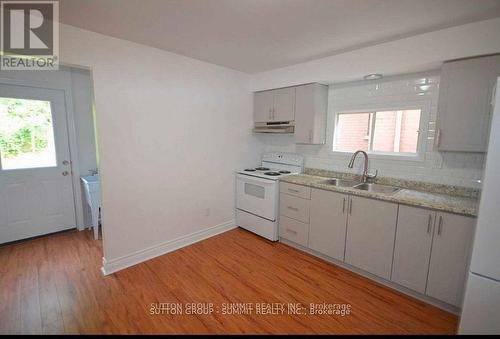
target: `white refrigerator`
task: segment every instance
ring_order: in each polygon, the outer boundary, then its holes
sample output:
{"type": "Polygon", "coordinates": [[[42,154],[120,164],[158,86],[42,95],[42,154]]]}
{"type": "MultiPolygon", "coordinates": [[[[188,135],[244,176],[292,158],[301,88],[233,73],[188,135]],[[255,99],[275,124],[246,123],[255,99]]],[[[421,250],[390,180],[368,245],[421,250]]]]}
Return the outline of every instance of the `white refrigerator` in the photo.
{"type": "Polygon", "coordinates": [[[481,198],[476,232],[470,269],[466,289],[462,314],[459,331],[460,334],[500,334],[500,78],[498,78],[496,89],[492,97],[493,111],[491,129],[481,198]]]}

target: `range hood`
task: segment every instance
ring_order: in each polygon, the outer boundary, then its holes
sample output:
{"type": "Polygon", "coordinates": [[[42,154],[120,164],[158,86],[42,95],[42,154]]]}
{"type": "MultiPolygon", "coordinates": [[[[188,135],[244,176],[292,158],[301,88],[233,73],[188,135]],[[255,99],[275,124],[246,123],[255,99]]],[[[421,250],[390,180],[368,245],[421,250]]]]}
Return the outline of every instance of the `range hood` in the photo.
{"type": "Polygon", "coordinates": [[[283,122],[255,122],[254,129],[252,130],[256,133],[287,133],[291,134],[294,133],[294,121],[285,121],[283,122]]]}

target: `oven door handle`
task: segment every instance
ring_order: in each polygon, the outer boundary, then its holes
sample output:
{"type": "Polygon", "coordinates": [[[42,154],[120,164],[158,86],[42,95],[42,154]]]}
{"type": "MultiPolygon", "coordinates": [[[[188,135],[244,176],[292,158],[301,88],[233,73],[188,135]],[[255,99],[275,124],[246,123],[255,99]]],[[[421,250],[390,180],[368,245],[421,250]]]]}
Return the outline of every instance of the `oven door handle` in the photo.
{"type": "Polygon", "coordinates": [[[248,175],[237,174],[237,180],[239,180],[243,182],[247,182],[260,184],[263,185],[271,186],[276,182],[273,180],[266,179],[255,177],[248,175]]]}

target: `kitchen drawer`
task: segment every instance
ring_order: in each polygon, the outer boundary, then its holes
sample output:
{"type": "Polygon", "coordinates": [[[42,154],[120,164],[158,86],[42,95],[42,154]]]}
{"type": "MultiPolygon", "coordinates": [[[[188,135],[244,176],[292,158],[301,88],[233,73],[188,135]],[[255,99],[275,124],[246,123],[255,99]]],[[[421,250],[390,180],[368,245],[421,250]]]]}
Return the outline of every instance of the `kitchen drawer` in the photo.
{"type": "Polygon", "coordinates": [[[280,194],[280,214],[285,216],[305,223],[309,223],[310,209],[310,200],[308,200],[286,194],[280,194]]]}
{"type": "Polygon", "coordinates": [[[299,197],[306,199],[310,199],[311,195],[311,189],[310,187],[293,184],[287,183],[282,183],[284,182],[280,183],[280,192],[299,197]]]}
{"type": "Polygon", "coordinates": [[[285,216],[280,216],[279,225],[279,233],[280,237],[286,239],[303,246],[308,246],[309,224],[303,223],[299,221],[289,218],[285,216]]]}

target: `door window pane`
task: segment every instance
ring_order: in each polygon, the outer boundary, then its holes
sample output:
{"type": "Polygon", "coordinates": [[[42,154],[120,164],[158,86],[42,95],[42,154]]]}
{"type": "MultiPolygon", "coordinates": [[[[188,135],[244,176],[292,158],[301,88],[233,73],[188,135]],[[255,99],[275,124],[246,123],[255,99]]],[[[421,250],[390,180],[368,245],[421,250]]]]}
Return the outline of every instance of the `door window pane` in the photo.
{"type": "Polygon", "coordinates": [[[29,168],[52,167],[57,165],[56,158],[53,124],[50,101],[10,98],[0,97],[0,145],[1,169],[6,170],[29,168]]]}

